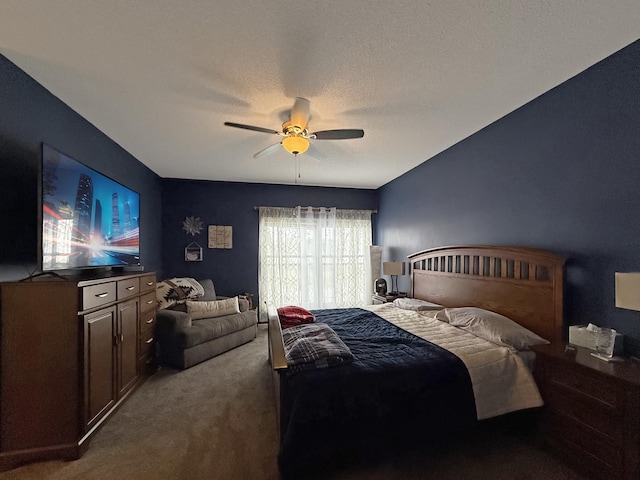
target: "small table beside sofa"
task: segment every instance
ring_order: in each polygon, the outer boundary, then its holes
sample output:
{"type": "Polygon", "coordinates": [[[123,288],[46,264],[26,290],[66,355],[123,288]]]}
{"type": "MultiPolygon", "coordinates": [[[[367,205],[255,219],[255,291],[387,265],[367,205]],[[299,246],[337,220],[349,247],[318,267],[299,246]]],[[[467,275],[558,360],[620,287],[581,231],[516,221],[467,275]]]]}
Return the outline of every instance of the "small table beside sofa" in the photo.
{"type": "Polygon", "coordinates": [[[185,369],[255,339],[257,332],[257,319],[256,310],[250,309],[249,301],[244,298],[217,296],[212,279],[197,280],[204,290],[203,295],[180,302],[158,311],[157,315],[156,336],[159,347],[161,363],[176,368],[185,369]]]}

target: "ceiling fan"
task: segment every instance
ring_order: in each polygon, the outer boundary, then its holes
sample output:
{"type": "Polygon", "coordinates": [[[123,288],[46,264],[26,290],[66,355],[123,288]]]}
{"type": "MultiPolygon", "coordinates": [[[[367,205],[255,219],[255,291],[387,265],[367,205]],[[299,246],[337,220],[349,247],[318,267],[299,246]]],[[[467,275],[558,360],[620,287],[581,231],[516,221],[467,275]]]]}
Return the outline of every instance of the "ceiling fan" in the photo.
{"type": "Polygon", "coordinates": [[[294,155],[303,154],[309,147],[310,144],[309,139],[324,140],[332,140],[362,138],[364,135],[364,131],[360,129],[350,129],[328,130],[318,131],[311,134],[308,130],[308,124],[310,116],[310,104],[309,100],[297,96],[291,112],[290,120],[283,123],[281,131],[256,126],[227,122],[223,125],[239,128],[272,134],[278,135],[284,137],[281,142],[270,146],[260,151],[253,155],[255,159],[274,151],[281,145],[285,150],[294,155]]]}

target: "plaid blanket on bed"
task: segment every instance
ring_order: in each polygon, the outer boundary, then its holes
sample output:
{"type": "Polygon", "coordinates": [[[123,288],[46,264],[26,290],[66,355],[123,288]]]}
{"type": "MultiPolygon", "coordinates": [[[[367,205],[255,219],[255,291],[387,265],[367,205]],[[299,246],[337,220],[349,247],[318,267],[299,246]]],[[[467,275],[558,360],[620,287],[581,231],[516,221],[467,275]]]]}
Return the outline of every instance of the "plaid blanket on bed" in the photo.
{"type": "Polygon", "coordinates": [[[323,368],[340,365],[353,359],[353,354],[331,327],[323,323],[312,323],[288,328],[282,331],[286,358],[289,367],[287,372],[294,373],[304,370],[323,368]]]}

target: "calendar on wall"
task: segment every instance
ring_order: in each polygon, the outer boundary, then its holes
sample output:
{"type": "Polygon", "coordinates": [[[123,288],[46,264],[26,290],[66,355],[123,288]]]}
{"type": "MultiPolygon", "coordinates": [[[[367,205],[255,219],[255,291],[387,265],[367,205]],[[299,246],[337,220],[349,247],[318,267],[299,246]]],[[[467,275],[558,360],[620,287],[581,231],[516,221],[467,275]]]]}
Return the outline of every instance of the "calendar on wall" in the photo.
{"type": "Polygon", "coordinates": [[[214,225],[208,225],[208,248],[228,249],[232,249],[232,226],[214,225]]]}

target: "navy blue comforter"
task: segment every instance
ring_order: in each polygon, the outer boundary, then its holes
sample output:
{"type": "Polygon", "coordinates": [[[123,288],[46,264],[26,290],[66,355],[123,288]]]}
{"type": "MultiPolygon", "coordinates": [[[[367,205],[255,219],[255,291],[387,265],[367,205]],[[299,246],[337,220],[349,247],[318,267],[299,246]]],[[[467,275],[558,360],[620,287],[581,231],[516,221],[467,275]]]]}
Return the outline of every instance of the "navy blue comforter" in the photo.
{"type": "Polygon", "coordinates": [[[316,322],[328,323],[350,349],[354,357],[351,363],[323,369],[303,371],[288,375],[282,379],[281,412],[281,443],[279,459],[282,476],[292,476],[300,468],[312,468],[330,461],[371,454],[388,449],[390,444],[400,444],[418,439],[437,439],[440,434],[474,423],[476,419],[475,403],[469,374],[462,361],[452,353],[399,328],[367,310],[353,308],[349,309],[328,309],[314,311],[316,322]]]}

